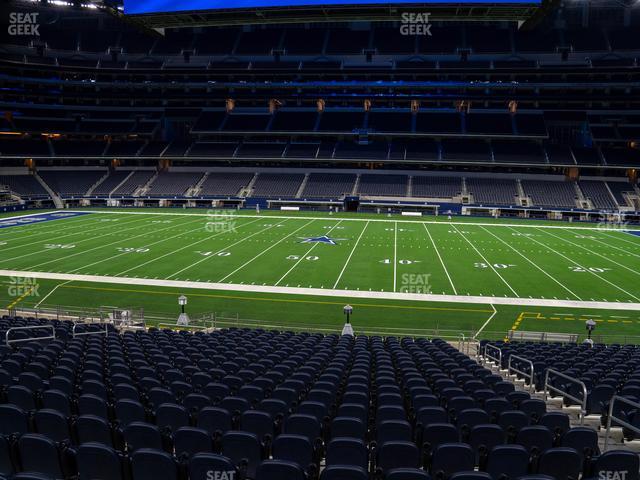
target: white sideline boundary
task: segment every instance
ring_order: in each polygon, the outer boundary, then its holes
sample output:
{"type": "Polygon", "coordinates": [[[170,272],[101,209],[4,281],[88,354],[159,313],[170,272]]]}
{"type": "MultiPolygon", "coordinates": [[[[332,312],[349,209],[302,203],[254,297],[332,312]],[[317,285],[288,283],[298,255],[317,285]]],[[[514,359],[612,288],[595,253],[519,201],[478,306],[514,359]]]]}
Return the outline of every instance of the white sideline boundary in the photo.
{"type": "Polygon", "coordinates": [[[493,305],[501,305],[543,307],[622,310],[635,310],[640,311],[640,303],[635,303],[559,300],[553,299],[447,295],[394,292],[382,292],[289,287],[187,281],[141,278],[131,278],[103,276],[10,270],[0,270],[0,276],[15,277],[24,277],[53,280],[112,284],[132,286],[172,287],[174,288],[250,292],[329,297],[344,297],[412,301],[493,305]]]}
{"type": "MultiPolygon", "coordinates": [[[[513,224],[505,223],[467,222],[445,221],[421,220],[383,219],[343,217],[303,216],[261,215],[251,215],[239,214],[237,218],[287,219],[335,221],[373,222],[388,223],[393,222],[407,224],[424,224],[447,225],[477,226],[500,227],[529,228],[575,230],[596,231],[602,231],[602,228],[595,226],[589,227],[585,226],[559,225],[528,225],[524,223],[513,224]]],[[[49,213],[71,212],[75,213],[82,212],[112,215],[155,215],[178,216],[224,217],[229,218],[229,211],[218,213],[190,213],[162,212],[126,211],[80,210],[73,210],[69,209],[49,213]]],[[[623,232],[635,231],[640,233],[640,227],[633,228],[625,228],[623,232]]]]}

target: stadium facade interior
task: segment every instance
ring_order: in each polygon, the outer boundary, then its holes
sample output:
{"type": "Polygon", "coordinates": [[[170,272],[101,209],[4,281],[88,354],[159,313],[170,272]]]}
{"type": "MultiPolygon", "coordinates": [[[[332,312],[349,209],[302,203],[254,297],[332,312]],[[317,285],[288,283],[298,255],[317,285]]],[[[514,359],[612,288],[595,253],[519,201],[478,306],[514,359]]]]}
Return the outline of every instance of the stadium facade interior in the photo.
{"type": "Polygon", "coordinates": [[[640,228],[640,3],[623,0],[416,4],[325,5],[131,15],[117,2],[32,0],[4,3],[0,63],[0,310],[0,480],[640,480],[640,228]],[[355,334],[341,334],[344,313],[353,316],[355,334]]]}

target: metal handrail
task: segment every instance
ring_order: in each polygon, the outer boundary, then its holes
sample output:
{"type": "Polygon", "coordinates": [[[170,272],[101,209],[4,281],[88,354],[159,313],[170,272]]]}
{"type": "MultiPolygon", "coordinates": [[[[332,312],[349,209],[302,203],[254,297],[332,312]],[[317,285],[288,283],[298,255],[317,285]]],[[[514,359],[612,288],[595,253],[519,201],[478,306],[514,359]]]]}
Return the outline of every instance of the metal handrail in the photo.
{"type": "Polygon", "coordinates": [[[501,369],[502,363],[502,353],[501,349],[489,343],[488,342],[485,346],[484,351],[484,356],[490,360],[494,361],[501,369]],[[497,357],[490,356],[492,355],[488,353],[489,347],[493,350],[498,352],[498,353],[497,357]]]}
{"type": "Polygon", "coordinates": [[[615,401],[617,400],[630,406],[640,409],[640,403],[635,402],[624,397],[614,395],[611,400],[609,404],[609,409],[606,428],[606,432],[604,446],[604,451],[607,451],[608,447],[611,425],[613,419],[622,426],[627,428],[631,430],[640,435],[640,428],[626,422],[625,421],[613,416],[613,409],[615,401]]]}
{"type": "Polygon", "coordinates": [[[84,332],[76,332],[76,327],[79,325],[101,325],[101,324],[91,323],[74,323],[72,330],[72,337],[74,338],[80,336],[94,335],[98,334],[108,336],[108,323],[103,324],[104,326],[104,331],[100,330],[84,332]]]}
{"type": "Polygon", "coordinates": [[[182,329],[189,330],[187,329],[202,330],[207,330],[209,327],[200,326],[196,325],[178,325],[175,323],[167,323],[163,322],[157,324],[157,327],[162,328],[167,327],[171,329],[175,329],[178,330],[182,329]]]}
{"type": "Polygon", "coordinates": [[[533,394],[534,388],[534,366],[532,361],[523,357],[518,356],[513,354],[509,356],[508,363],[508,374],[514,372],[523,376],[527,379],[529,379],[529,392],[533,394]],[[530,373],[523,371],[519,370],[512,365],[512,358],[522,362],[527,363],[530,367],[530,373]]]}
{"type": "Polygon", "coordinates": [[[587,411],[586,407],[587,407],[588,394],[586,385],[581,381],[553,369],[547,369],[545,374],[544,391],[544,400],[547,401],[548,391],[551,391],[559,394],[581,405],[580,420],[580,424],[584,426],[584,418],[587,411]],[[573,396],[549,384],[549,375],[552,374],[576,384],[582,387],[583,395],[582,399],[573,396]]]}
{"type": "Polygon", "coordinates": [[[5,333],[5,345],[9,346],[13,343],[17,343],[36,340],[43,340],[54,339],[56,338],[55,329],[52,325],[38,325],[36,326],[32,326],[12,327],[8,329],[5,333]],[[41,328],[51,329],[53,335],[44,337],[32,337],[24,339],[9,340],[9,334],[13,331],[24,330],[43,329],[41,328]]]}

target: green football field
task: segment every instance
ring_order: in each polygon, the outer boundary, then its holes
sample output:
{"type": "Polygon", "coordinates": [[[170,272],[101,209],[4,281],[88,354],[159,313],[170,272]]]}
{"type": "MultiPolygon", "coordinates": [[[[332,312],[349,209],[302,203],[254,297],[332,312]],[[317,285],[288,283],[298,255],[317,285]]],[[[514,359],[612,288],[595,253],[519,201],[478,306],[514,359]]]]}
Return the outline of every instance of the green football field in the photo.
{"type": "Polygon", "coordinates": [[[411,217],[347,214],[333,215],[302,212],[192,211],[166,210],[79,210],[80,215],[0,228],[0,276],[6,285],[0,293],[5,308],[40,307],[143,307],[150,317],[178,315],[177,297],[181,292],[189,297],[188,312],[193,316],[213,312],[226,319],[236,318],[267,326],[295,326],[324,329],[338,328],[344,321],[341,306],[348,302],[354,306],[354,324],[368,331],[406,333],[433,330],[502,337],[510,329],[583,333],[583,322],[588,317],[600,322],[596,332],[618,339],[640,334],[640,237],[633,232],[592,224],[574,224],[474,218],[411,217]]]}

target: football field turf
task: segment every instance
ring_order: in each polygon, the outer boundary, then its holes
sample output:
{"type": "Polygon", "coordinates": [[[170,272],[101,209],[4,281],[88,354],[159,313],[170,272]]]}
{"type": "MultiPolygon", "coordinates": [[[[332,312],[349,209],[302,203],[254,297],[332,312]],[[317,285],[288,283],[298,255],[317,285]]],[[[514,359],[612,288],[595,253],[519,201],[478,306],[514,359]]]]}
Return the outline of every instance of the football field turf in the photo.
{"type": "Polygon", "coordinates": [[[77,210],[81,214],[65,216],[35,215],[39,221],[12,226],[0,224],[0,273],[8,287],[0,296],[6,307],[63,305],[76,307],[143,306],[146,311],[175,312],[177,293],[189,295],[191,313],[219,311],[273,324],[340,325],[343,302],[356,304],[356,318],[372,327],[417,330],[431,328],[470,332],[505,332],[509,329],[583,332],[582,321],[588,317],[601,322],[598,332],[609,335],[640,335],[640,238],[633,229],[617,230],[591,224],[569,224],[474,218],[396,217],[350,214],[337,215],[283,212],[188,211],[176,210],[77,210]]]}

